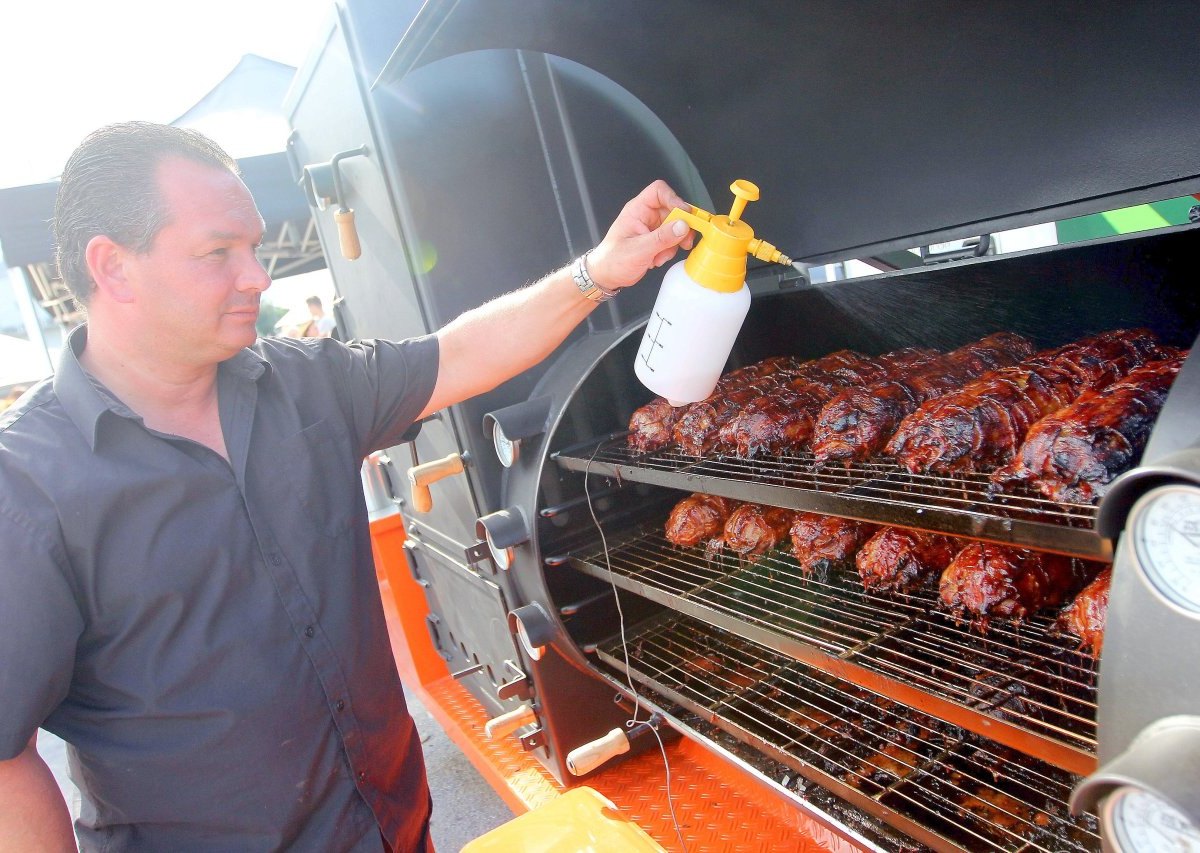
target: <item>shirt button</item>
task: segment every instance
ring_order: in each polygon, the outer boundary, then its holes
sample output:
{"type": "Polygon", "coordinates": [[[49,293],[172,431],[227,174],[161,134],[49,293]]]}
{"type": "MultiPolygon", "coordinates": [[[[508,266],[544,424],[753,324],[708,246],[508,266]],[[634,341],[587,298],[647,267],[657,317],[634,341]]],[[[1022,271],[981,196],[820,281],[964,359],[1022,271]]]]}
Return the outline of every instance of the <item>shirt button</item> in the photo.
{"type": "Polygon", "coordinates": [[[304,632],[306,637],[311,638],[315,636],[315,631],[314,626],[310,625],[306,627],[304,632]]]}
{"type": "Polygon", "coordinates": [[[360,771],[357,778],[359,782],[365,782],[366,776],[365,771],[360,771]]]}
{"type": "Polygon", "coordinates": [[[345,704],[344,700],[339,699],[335,704],[335,707],[338,712],[344,711],[345,704]]]}

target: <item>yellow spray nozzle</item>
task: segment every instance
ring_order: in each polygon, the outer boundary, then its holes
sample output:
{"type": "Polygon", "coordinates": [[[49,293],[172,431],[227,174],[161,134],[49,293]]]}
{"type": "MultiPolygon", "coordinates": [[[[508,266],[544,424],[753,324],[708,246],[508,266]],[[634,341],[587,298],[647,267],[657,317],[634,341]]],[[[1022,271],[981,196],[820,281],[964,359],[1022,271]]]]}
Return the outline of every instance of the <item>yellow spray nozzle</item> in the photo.
{"type": "Polygon", "coordinates": [[[676,209],[669,214],[666,221],[683,220],[703,237],[685,260],[685,270],[694,281],[710,289],[725,292],[735,292],[741,289],[746,275],[746,259],[749,254],[765,261],[790,264],[791,260],[769,243],[754,238],[753,228],[740,219],[748,202],[759,200],[759,188],[750,181],[736,180],[729,186],[735,196],[728,217],[716,217],[700,208],[693,207],[687,211],[676,209]]]}
{"type": "Polygon", "coordinates": [[[731,223],[739,220],[748,202],[759,200],[760,194],[758,186],[748,181],[740,179],[735,181],[729,186],[735,197],[730,210],[729,219],[731,223]]]}

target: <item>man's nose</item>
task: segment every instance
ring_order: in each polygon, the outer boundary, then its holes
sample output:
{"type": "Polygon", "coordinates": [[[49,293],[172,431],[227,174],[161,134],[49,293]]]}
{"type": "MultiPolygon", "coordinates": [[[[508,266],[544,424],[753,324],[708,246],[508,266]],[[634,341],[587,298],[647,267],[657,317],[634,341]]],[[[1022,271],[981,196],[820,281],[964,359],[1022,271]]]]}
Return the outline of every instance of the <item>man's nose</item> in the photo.
{"type": "Polygon", "coordinates": [[[237,289],[244,291],[264,291],[271,286],[272,280],[257,255],[252,253],[240,270],[237,280],[237,289]]]}

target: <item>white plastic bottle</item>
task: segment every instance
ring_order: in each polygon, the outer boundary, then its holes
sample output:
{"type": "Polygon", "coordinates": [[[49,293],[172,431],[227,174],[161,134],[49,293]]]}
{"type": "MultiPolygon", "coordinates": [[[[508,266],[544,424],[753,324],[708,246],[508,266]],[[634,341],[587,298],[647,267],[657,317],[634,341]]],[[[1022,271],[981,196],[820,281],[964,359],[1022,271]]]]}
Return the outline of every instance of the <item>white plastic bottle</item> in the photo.
{"type": "Polygon", "coordinates": [[[652,311],[635,361],[635,374],[646,387],[676,406],[703,400],[713,392],[750,306],[751,296],[745,282],[747,257],[751,255],[766,261],[788,264],[792,261],[770,244],[754,238],[752,228],[740,219],[747,202],[759,199],[758,186],[740,179],[731,185],[735,198],[728,217],[714,215],[698,208],[673,211],[667,221],[682,219],[702,236],[687,258],[669,268],[652,311]]]}

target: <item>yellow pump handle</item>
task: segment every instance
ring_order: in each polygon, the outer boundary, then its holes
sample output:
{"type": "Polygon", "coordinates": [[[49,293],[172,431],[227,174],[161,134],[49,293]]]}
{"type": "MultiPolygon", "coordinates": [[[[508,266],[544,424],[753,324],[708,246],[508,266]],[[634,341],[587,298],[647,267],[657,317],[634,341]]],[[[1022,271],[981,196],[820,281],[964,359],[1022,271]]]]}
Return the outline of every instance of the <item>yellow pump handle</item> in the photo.
{"type": "Polygon", "coordinates": [[[753,228],[740,219],[748,202],[759,200],[759,188],[748,180],[737,180],[730,185],[734,198],[728,217],[717,216],[694,206],[689,210],[673,209],[665,221],[683,221],[701,234],[701,238],[684,262],[686,272],[697,283],[710,289],[723,292],[738,292],[743,285],[746,275],[746,259],[748,255],[770,262],[790,264],[791,260],[770,243],[754,238],[753,228]]]}

